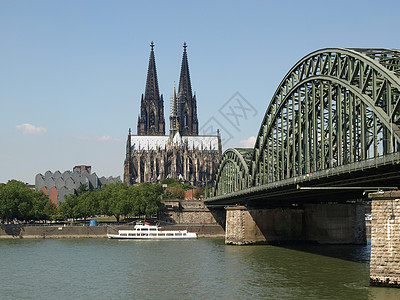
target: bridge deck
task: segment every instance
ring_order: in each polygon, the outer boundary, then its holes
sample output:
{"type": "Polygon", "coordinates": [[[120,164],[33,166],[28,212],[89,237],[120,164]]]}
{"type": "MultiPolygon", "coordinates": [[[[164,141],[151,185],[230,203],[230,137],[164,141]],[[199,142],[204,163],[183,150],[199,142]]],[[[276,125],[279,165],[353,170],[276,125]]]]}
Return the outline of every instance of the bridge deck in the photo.
{"type": "Polygon", "coordinates": [[[347,196],[343,201],[354,198],[365,198],[366,196],[363,189],[347,190],[330,190],[328,195],[327,191],[315,190],[301,190],[297,189],[297,185],[315,187],[365,187],[368,193],[368,187],[381,187],[398,186],[400,182],[400,153],[394,153],[380,157],[321,171],[271,183],[249,188],[232,193],[206,198],[205,203],[209,206],[244,204],[250,201],[254,203],[262,201],[264,202],[268,201],[272,203],[277,200],[281,201],[304,201],[304,199],[322,202],[340,201],[339,197],[342,193],[347,196]]]}

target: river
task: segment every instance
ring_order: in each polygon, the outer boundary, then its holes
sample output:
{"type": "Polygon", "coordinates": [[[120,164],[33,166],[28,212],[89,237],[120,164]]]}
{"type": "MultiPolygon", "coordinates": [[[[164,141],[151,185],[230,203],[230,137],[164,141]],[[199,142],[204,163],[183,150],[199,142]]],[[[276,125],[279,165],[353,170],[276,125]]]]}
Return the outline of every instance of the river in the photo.
{"type": "Polygon", "coordinates": [[[112,240],[97,238],[93,239],[28,239],[0,240],[0,299],[400,299],[400,289],[369,287],[369,246],[303,246],[289,247],[265,246],[226,246],[223,239],[212,239],[204,238],[195,240],[151,241],[112,240]]]}

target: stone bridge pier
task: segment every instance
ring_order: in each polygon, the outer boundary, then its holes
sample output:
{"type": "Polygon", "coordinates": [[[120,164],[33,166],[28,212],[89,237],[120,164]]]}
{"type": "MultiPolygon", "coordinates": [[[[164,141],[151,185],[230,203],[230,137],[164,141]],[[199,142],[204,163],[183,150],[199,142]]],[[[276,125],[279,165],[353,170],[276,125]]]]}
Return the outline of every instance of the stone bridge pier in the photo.
{"type": "Polygon", "coordinates": [[[313,242],[323,244],[366,244],[366,238],[365,215],[364,205],[353,203],[351,204],[305,204],[300,207],[280,208],[254,209],[243,206],[234,206],[226,208],[226,230],[225,243],[235,245],[258,244],[277,244],[293,242],[313,242]]]}
{"type": "Polygon", "coordinates": [[[372,200],[372,204],[371,213],[372,217],[371,236],[371,250],[370,273],[370,284],[377,286],[387,286],[400,287],[400,191],[390,191],[388,192],[372,193],[368,195],[372,200]]]}

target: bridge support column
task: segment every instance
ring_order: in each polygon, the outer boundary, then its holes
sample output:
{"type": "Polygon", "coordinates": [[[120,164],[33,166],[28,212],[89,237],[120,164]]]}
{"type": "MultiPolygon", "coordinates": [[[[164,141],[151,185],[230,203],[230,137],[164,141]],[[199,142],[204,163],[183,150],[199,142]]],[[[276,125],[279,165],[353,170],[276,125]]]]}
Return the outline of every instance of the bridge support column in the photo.
{"type": "Polygon", "coordinates": [[[364,215],[364,207],[360,204],[305,204],[301,208],[295,207],[256,209],[247,208],[243,206],[226,207],[226,228],[225,243],[237,245],[256,244],[273,244],[295,242],[311,242],[323,244],[366,244],[366,235],[364,215]]]}
{"type": "Polygon", "coordinates": [[[236,206],[232,207],[226,207],[226,217],[225,240],[225,244],[240,245],[252,244],[261,243],[265,243],[266,239],[264,235],[257,224],[251,216],[249,210],[244,206],[236,206]]]}
{"type": "Polygon", "coordinates": [[[371,250],[370,273],[370,284],[376,286],[387,286],[400,287],[400,191],[392,191],[381,193],[372,193],[368,195],[372,200],[372,208],[371,213],[372,217],[371,238],[371,250]]]}
{"type": "Polygon", "coordinates": [[[226,207],[226,228],[225,243],[228,244],[238,245],[255,244],[277,243],[285,241],[297,241],[302,240],[302,228],[303,210],[299,209],[284,209],[280,208],[270,209],[249,209],[244,206],[226,207]]]}
{"type": "Polygon", "coordinates": [[[366,244],[365,208],[363,204],[355,203],[342,203],[322,204],[304,204],[304,225],[305,241],[315,242],[321,244],[366,244]]]}

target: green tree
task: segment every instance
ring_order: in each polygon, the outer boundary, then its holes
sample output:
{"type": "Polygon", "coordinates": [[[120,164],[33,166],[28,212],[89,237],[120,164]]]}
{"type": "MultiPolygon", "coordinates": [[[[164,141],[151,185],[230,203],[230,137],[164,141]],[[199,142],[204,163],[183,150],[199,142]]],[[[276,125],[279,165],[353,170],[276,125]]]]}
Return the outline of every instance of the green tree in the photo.
{"type": "Polygon", "coordinates": [[[167,184],[169,186],[180,186],[180,184],[178,180],[174,178],[165,178],[161,180],[161,184],[167,184]]]}
{"type": "Polygon", "coordinates": [[[185,191],[182,187],[178,186],[174,186],[172,187],[168,187],[164,192],[164,193],[163,197],[166,199],[183,199],[185,196],[185,191]]]}
{"type": "Polygon", "coordinates": [[[80,184],[80,185],[76,191],[76,193],[78,196],[88,191],[89,191],[87,184],[80,184]]]}
{"type": "Polygon", "coordinates": [[[167,187],[170,188],[174,187],[181,188],[185,191],[193,189],[193,186],[188,183],[182,183],[177,180],[178,179],[172,178],[161,179],[161,184],[167,184],[167,187]]]}
{"type": "Polygon", "coordinates": [[[99,193],[99,204],[101,213],[114,216],[118,223],[121,216],[125,216],[129,214],[130,208],[128,197],[128,191],[129,187],[126,183],[120,182],[116,182],[118,183],[113,183],[105,186],[101,189],[101,193],[99,193]]]}
{"type": "Polygon", "coordinates": [[[7,184],[0,185],[0,218],[4,221],[10,221],[14,219],[23,220],[46,220],[50,219],[52,213],[55,209],[49,198],[41,192],[37,192],[29,188],[27,185],[20,181],[15,180],[10,180],[7,184]]]}
{"type": "Polygon", "coordinates": [[[88,191],[82,192],[77,196],[78,200],[77,209],[79,216],[84,218],[85,220],[89,217],[98,213],[99,211],[99,207],[98,203],[99,197],[99,190],[96,190],[92,191],[88,191]]]}
{"type": "Polygon", "coordinates": [[[69,194],[64,197],[65,201],[60,203],[59,206],[59,211],[62,216],[66,219],[70,218],[74,220],[80,217],[80,214],[78,209],[79,201],[78,196],[74,194],[69,194]]]}
{"type": "Polygon", "coordinates": [[[162,188],[160,184],[141,183],[140,185],[136,187],[139,191],[139,196],[140,214],[144,214],[148,217],[157,213],[159,208],[161,205],[160,200],[162,192],[162,188]]]}
{"type": "Polygon", "coordinates": [[[196,188],[193,193],[194,198],[198,199],[203,198],[204,198],[204,188],[196,188]]]}
{"type": "Polygon", "coordinates": [[[49,197],[41,192],[37,192],[34,194],[31,214],[31,218],[29,219],[38,220],[48,220],[53,219],[53,218],[56,214],[57,210],[56,205],[50,201],[49,197]]]}

